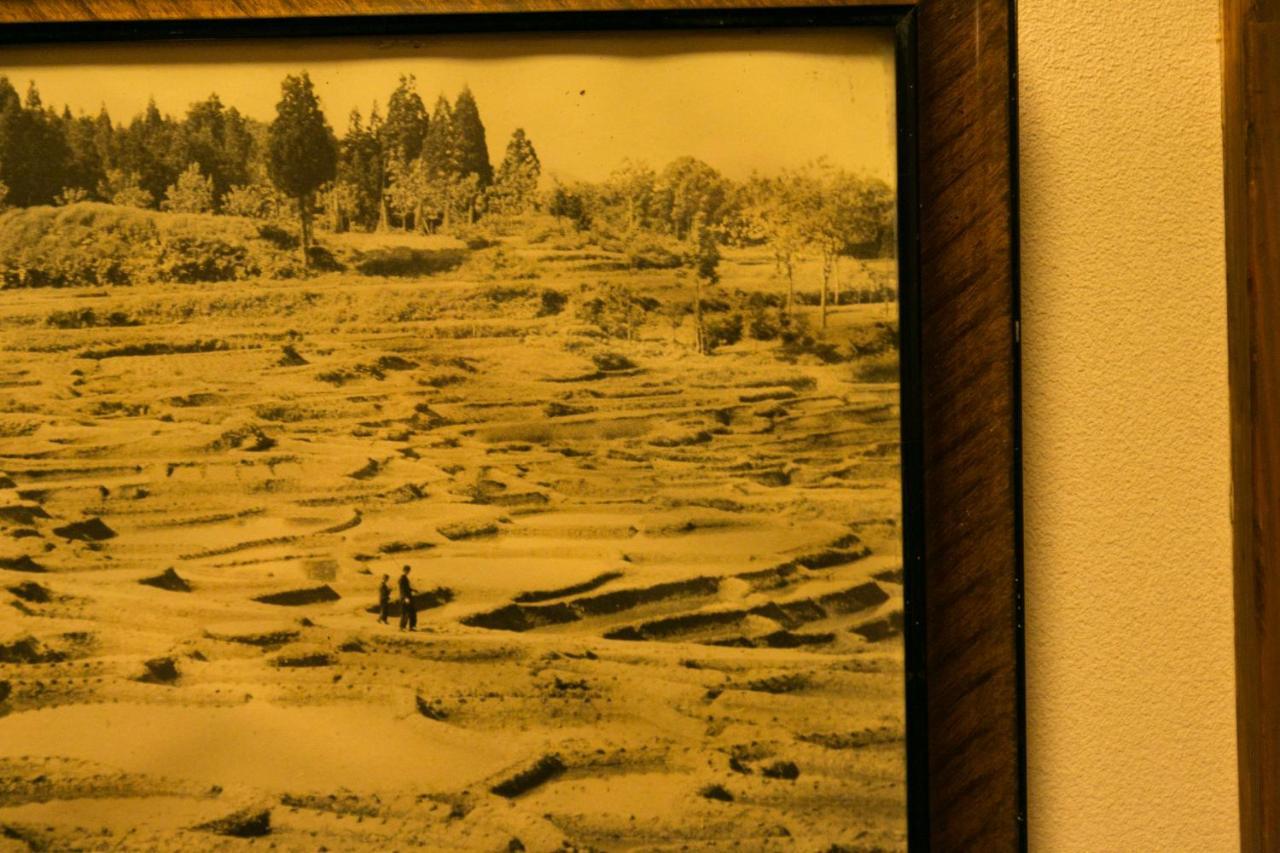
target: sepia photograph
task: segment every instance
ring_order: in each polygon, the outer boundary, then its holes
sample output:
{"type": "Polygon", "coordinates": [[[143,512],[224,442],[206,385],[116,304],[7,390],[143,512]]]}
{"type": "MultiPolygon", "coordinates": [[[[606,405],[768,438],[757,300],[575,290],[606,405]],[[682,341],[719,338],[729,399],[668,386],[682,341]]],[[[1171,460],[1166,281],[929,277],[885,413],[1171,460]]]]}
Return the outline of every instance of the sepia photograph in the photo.
{"type": "Polygon", "coordinates": [[[862,28],[507,34],[6,46],[0,67],[0,850],[808,851],[866,853],[907,849],[897,65],[892,29],[862,28]]]}

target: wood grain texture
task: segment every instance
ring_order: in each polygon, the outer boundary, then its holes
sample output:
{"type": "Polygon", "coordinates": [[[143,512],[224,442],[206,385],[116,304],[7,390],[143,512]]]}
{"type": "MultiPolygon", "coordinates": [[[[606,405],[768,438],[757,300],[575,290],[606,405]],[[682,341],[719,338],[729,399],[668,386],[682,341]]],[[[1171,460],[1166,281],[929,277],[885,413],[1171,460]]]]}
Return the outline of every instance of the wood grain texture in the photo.
{"type": "Polygon", "coordinates": [[[926,661],[929,720],[930,815],[932,850],[1016,850],[1022,845],[1020,759],[1021,704],[1017,662],[1020,651],[1016,581],[1019,569],[1015,318],[1013,173],[1011,161],[1010,48],[1011,8],[1005,0],[925,0],[919,7],[920,216],[924,467],[925,471],[926,661]]]}
{"type": "Polygon", "coordinates": [[[1232,424],[1233,521],[1236,627],[1237,718],[1240,791],[1241,848],[1248,853],[1269,853],[1280,848],[1280,0],[1226,0],[1223,5],[1224,127],[1229,342],[1232,424]]]}
{"type": "MultiPolygon", "coordinates": [[[[928,849],[936,851],[1010,851],[1024,848],[1020,660],[1018,464],[1015,227],[1010,0],[922,0],[896,4],[901,11],[916,6],[918,47],[919,256],[924,492],[928,811],[928,849]]],[[[0,22],[190,19],[353,14],[847,6],[880,6],[863,0],[423,0],[13,0],[0,4],[0,22]]]]}
{"type": "MultiPolygon", "coordinates": [[[[700,0],[693,2],[678,0],[3,0],[0,4],[0,22],[123,21],[153,20],[214,19],[410,14],[435,14],[565,11],[664,10],[687,8],[718,9],[813,7],[884,6],[879,0],[700,0]]],[[[915,0],[899,0],[891,5],[912,5],[915,0]]]]}

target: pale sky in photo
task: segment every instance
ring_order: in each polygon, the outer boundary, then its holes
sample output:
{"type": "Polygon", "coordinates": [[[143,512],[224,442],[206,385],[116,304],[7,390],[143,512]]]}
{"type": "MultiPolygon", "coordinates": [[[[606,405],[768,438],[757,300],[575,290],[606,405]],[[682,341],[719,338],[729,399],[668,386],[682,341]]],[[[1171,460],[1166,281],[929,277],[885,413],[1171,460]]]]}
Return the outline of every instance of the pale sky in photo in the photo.
{"type": "Polygon", "coordinates": [[[0,67],[22,94],[34,79],[45,104],[93,114],[104,104],[116,122],[128,122],[153,95],[161,110],[180,118],[190,103],[216,92],[224,103],[265,122],[273,117],[283,75],[306,69],[314,82],[330,123],[341,137],[353,107],[366,117],[375,99],[383,112],[400,74],[413,74],[429,113],[440,91],[451,100],[468,84],[479,106],[495,168],[515,127],[525,128],[548,174],[595,180],[604,177],[625,159],[643,160],[658,169],[677,156],[692,154],[732,177],[799,166],[816,158],[896,184],[896,146],[893,38],[888,29],[436,36],[393,40],[324,40],[6,47],[0,67]]]}

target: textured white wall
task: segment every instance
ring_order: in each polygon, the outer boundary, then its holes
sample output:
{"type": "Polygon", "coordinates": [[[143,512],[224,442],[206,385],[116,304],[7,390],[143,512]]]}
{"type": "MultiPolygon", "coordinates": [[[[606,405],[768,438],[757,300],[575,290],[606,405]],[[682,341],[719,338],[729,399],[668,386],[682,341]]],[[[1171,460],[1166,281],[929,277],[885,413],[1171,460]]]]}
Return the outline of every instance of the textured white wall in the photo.
{"type": "Polygon", "coordinates": [[[1229,456],[1220,119],[1219,9],[1214,0],[1019,0],[1022,207],[1029,791],[1032,851],[1229,851],[1238,849],[1235,763],[1229,497],[1229,456]]]}

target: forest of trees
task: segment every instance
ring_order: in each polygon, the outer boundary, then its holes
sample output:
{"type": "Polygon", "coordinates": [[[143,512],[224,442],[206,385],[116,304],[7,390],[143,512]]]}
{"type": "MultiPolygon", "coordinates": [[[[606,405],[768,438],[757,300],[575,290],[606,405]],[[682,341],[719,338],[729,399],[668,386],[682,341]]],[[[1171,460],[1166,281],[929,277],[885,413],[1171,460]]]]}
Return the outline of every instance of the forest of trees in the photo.
{"type": "Polygon", "coordinates": [[[9,80],[0,75],[0,206],[64,205],[86,200],[178,212],[219,214],[296,222],[305,260],[316,224],[328,230],[453,232],[538,211],[577,231],[606,234],[640,257],[650,250],[676,255],[703,280],[714,281],[719,245],[767,245],[788,285],[787,308],[796,300],[794,274],[800,256],[821,260],[823,309],[840,258],[893,256],[896,242],[894,192],[882,181],[851,174],[820,162],[776,174],[733,181],[694,157],[680,157],[659,170],[629,159],[603,181],[546,184],[536,149],[522,128],[514,130],[496,170],[491,162],[479,104],[466,87],[452,101],[440,94],[429,111],[412,76],[401,76],[382,109],[375,100],[366,114],[353,109],[341,138],[332,128],[306,72],[284,78],[274,120],[267,125],[244,115],[214,94],[193,104],[178,118],[161,113],[153,100],[126,124],[113,119],[103,107],[95,116],[45,106],[33,82],[22,98],[9,80]]]}

